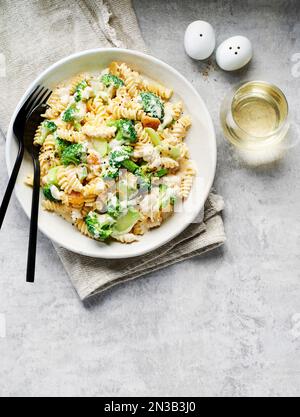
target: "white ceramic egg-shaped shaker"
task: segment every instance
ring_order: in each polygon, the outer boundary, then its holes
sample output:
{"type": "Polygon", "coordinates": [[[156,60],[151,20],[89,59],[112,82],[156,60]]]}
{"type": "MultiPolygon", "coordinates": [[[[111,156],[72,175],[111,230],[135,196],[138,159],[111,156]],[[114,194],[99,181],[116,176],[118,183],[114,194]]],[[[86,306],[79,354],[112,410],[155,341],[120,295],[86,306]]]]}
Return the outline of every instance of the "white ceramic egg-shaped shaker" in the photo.
{"type": "Polygon", "coordinates": [[[207,22],[198,20],[191,23],[187,28],[185,33],[184,42],[185,49],[187,54],[192,58],[196,60],[204,60],[210,57],[214,50],[216,45],[216,41],[215,34],[213,27],[207,22]]]}
{"type": "Polygon", "coordinates": [[[226,40],[220,44],[216,52],[216,60],[219,67],[226,71],[234,71],[240,69],[249,63],[252,58],[253,54],[253,50],[252,45],[249,39],[243,36],[235,36],[226,40]]]}

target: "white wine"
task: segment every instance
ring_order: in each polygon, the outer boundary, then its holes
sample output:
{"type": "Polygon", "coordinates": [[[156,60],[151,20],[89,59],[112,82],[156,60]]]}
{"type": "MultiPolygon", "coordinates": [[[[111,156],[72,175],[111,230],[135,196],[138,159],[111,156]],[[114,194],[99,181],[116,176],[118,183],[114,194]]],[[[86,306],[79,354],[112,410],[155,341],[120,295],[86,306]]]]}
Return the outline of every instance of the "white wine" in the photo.
{"type": "Polygon", "coordinates": [[[239,149],[239,154],[251,164],[269,163],[282,157],[283,143],[289,127],[288,118],[288,104],[284,95],[280,89],[273,85],[262,81],[252,81],[236,88],[233,93],[225,98],[221,108],[221,121],[225,137],[234,145],[239,149]]]}
{"type": "Polygon", "coordinates": [[[232,112],[233,118],[239,128],[251,136],[258,139],[268,136],[275,132],[286,118],[288,109],[286,101],[282,93],[278,91],[277,87],[261,82],[252,82],[246,84],[237,91],[232,103],[232,112]]]}

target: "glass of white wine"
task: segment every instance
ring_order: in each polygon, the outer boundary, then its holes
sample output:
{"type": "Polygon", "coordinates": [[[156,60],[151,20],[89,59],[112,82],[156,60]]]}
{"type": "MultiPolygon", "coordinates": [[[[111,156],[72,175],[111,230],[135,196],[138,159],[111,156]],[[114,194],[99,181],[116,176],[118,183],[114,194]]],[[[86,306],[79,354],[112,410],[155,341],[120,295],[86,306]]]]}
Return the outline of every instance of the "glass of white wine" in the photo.
{"type": "Polygon", "coordinates": [[[289,119],[288,117],[289,109],[287,100],[283,92],[276,86],[263,81],[250,81],[236,87],[227,96],[223,102],[221,108],[221,122],[224,134],[231,144],[233,144],[244,161],[250,165],[259,165],[274,162],[282,157],[287,146],[285,142],[289,128],[289,119]]]}

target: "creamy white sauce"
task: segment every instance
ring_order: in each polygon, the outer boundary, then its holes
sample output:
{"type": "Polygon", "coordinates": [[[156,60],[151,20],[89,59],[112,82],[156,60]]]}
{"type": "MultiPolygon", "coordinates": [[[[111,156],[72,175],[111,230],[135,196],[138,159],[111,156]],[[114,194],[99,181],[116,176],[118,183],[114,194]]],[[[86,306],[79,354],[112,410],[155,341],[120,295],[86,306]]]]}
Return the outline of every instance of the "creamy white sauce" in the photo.
{"type": "Polygon", "coordinates": [[[101,81],[97,80],[92,80],[90,83],[91,88],[95,96],[97,96],[102,90],[103,92],[104,87],[101,81]]]}
{"type": "Polygon", "coordinates": [[[95,96],[94,90],[90,87],[86,87],[82,92],[81,94],[82,100],[89,100],[90,98],[95,96]]]}
{"type": "Polygon", "coordinates": [[[76,209],[73,209],[71,213],[71,216],[72,220],[74,223],[78,220],[83,218],[83,216],[82,216],[80,211],[76,209]]]}
{"type": "Polygon", "coordinates": [[[55,185],[51,185],[50,187],[50,191],[52,196],[55,200],[60,201],[62,197],[63,193],[60,191],[59,190],[55,185]]]}
{"type": "Polygon", "coordinates": [[[120,141],[116,139],[113,139],[113,140],[109,142],[109,147],[110,145],[111,150],[115,151],[116,150],[119,148],[120,148],[120,141]]]}
{"type": "Polygon", "coordinates": [[[76,104],[78,105],[77,106],[78,112],[75,113],[75,115],[76,119],[80,121],[81,120],[84,118],[87,112],[86,104],[84,102],[80,102],[76,104]]]}
{"type": "Polygon", "coordinates": [[[71,98],[70,95],[70,89],[65,87],[63,87],[59,89],[58,92],[60,99],[61,103],[67,106],[69,103],[71,98]]]}
{"type": "Polygon", "coordinates": [[[108,102],[108,101],[110,97],[109,93],[106,91],[100,91],[97,95],[101,98],[106,102],[108,102]]]}

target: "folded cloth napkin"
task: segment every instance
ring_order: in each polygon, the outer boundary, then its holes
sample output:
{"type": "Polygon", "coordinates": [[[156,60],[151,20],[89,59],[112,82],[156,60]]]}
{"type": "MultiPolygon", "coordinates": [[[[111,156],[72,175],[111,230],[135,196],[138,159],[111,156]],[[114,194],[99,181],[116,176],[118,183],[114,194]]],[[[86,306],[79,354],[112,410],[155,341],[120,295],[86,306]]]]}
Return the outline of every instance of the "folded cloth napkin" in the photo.
{"type": "Polygon", "coordinates": [[[114,260],[92,259],[88,257],[75,255],[71,252],[62,248],[57,248],[58,253],[81,299],[84,300],[105,290],[119,283],[131,280],[153,271],[156,271],[165,267],[188,259],[216,248],[224,243],[225,237],[223,223],[220,213],[224,207],[223,198],[215,194],[211,193],[205,205],[204,218],[201,223],[193,223],[181,234],[176,238],[162,247],[146,255],[141,256],[124,260],[114,260]]]}
{"type": "MultiPolygon", "coordinates": [[[[1,42],[0,49],[0,83],[2,94],[6,99],[0,101],[0,119],[5,130],[13,110],[28,84],[43,70],[58,59],[80,50],[102,47],[128,47],[142,51],[147,51],[140,32],[134,11],[130,0],[67,0],[20,0],[16,2],[1,0],[0,35],[1,42]]],[[[70,277],[81,299],[84,300],[121,282],[127,281],[206,252],[223,244],[225,240],[224,226],[220,214],[224,206],[222,197],[212,193],[206,202],[202,220],[189,226],[181,235],[161,248],[141,257],[115,261],[90,258],[75,254],[63,248],[54,246],[70,277]]]]}

